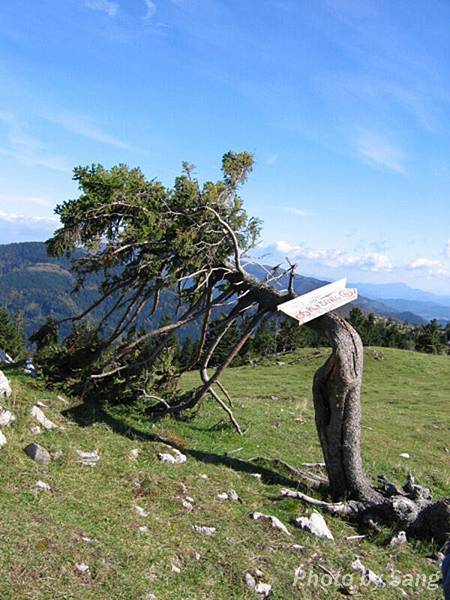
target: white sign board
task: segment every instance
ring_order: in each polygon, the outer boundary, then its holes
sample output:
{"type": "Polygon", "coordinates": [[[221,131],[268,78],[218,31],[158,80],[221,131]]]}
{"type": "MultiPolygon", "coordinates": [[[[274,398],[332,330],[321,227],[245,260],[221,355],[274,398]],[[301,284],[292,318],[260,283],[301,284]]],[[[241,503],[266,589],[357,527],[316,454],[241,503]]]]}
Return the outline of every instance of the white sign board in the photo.
{"type": "Polygon", "coordinates": [[[343,279],[317,289],[279,305],[277,309],[297,320],[301,324],[305,323],[325,314],[357,299],[358,295],[356,288],[346,288],[346,279],[343,279]]]}

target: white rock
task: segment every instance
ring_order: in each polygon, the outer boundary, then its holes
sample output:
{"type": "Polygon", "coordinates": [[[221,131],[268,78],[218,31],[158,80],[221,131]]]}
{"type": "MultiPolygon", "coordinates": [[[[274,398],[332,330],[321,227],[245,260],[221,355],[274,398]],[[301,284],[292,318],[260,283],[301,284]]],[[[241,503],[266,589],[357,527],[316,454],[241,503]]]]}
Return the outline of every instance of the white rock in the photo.
{"type": "Polygon", "coordinates": [[[39,408],[48,408],[48,405],[41,401],[37,401],[36,404],[39,408]]]}
{"type": "Polygon", "coordinates": [[[33,426],[32,428],[31,426],[30,432],[34,435],[38,435],[42,433],[42,431],[40,427],[38,426],[33,426]]]}
{"type": "Polygon", "coordinates": [[[310,517],[300,517],[295,520],[297,526],[310,532],[319,537],[325,538],[330,540],[334,540],[333,536],[326,523],[325,520],[321,514],[315,511],[313,511],[310,517]]]}
{"type": "Polygon", "coordinates": [[[99,454],[97,449],[91,452],[76,450],[79,458],[77,462],[83,466],[96,466],[100,458],[99,454]]]}
{"type": "Polygon", "coordinates": [[[251,513],[251,518],[255,520],[259,520],[268,521],[271,523],[272,527],[290,536],[291,534],[287,528],[278,518],[271,515],[267,515],[257,512],[251,513]]]}
{"type": "Polygon", "coordinates": [[[189,503],[193,504],[195,502],[193,498],[189,496],[186,496],[185,498],[189,503]]]}
{"type": "Polygon", "coordinates": [[[354,561],[351,565],[353,569],[361,573],[367,581],[373,584],[377,587],[384,587],[385,583],[381,577],[377,575],[362,563],[359,558],[354,561]]]}
{"type": "Polygon", "coordinates": [[[140,532],[144,534],[148,533],[149,530],[147,526],[141,526],[138,528],[139,532],[140,532]]]}
{"type": "Polygon", "coordinates": [[[89,566],[84,563],[77,563],[75,566],[76,571],[81,575],[87,578],[91,578],[91,574],[89,566]]]}
{"type": "Polygon", "coordinates": [[[251,473],[250,475],[256,479],[260,480],[261,482],[262,478],[262,474],[260,473],[251,473]]]}
{"type": "Polygon", "coordinates": [[[128,456],[130,459],[134,459],[138,458],[139,454],[140,454],[140,450],[138,448],[134,448],[129,451],[128,456]]]}
{"type": "Polygon", "coordinates": [[[390,542],[390,546],[395,546],[402,545],[407,543],[407,539],[405,531],[400,531],[397,535],[392,538],[390,542]]]}
{"type": "Polygon", "coordinates": [[[299,553],[303,553],[305,547],[298,544],[294,544],[291,546],[291,550],[294,552],[299,553]]]}
{"type": "Polygon", "coordinates": [[[90,536],[81,536],[80,539],[86,543],[90,544],[94,543],[95,540],[94,539],[89,537],[90,536]]]}
{"type": "Polygon", "coordinates": [[[206,536],[211,536],[216,532],[216,528],[214,527],[202,526],[194,525],[193,524],[192,529],[195,533],[206,536]]]}
{"type": "Polygon", "coordinates": [[[157,600],[157,598],[154,594],[150,593],[149,593],[146,595],[144,600],[157,600]]]}
{"type": "Polygon", "coordinates": [[[362,564],[362,562],[358,559],[351,564],[353,569],[359,572],[363,575],[365,579],[377,587],[385,587],[385,584],[381,577],[377,575],[372,571],[362,564]]]}
{"type": "Polygon", "coordinates": [[[182,499],[182,505],[185,510],[189,512],[193,510],[193,506],[191,502],[190,502],[186,499],[182,499]]]}
{"type": "Polygon", "coordinates": [[[217,499],[224,501],[228,500],[233,501],[240,501],[240,498],[237,493],[234,489],[231,489],[226,492],[220,493],[217,495],[217,499]]]}
{"type": "Polygon", "coordinates": [[[51,489],[50,485],[40,480],[39,480],[35,483],[34,488],[36,489],[44,491],[50,491],[51,489]]]}
{"type": "Polygon", "coordinates": [[[0,349],[0,364],[7,364],[5,365],[13,364],[14,361],[13,360],[11,356],[4,351],[5,350],[0,349]]]}
{"type": "Polygon", "coordinates": [[[149,514],[146,510],[141,507],[137,505],[135,505],[134,508],[134,510],[139,516],[143,517],[147,517],[149,514]]]}
{"type": "Polygon", "coordinates": [[[60,459],[61,458],[63,454],[62,450],[58,450],[51,454],[52,460],[56,461],[60,459]]]}
{"type": "Polygon", "coordinates": [[[272,395],[271,398],[271,400],[276,401],[279,399],[278,396],[272,395]]]}
{"type": "Polygon", "coordinates": [[[0,371],[0,397],[7,397],[11,396],[12,392],[12,390],[9,381],[6,377],[2,371],[0,371]]]}
{"type": "Polygon", "coordinates": [[[16,417],[8,410],[6,410],[0,407],[0,427],[8,426],[9,425],[16,420],[16,417]]]}
{"type": "Polygon", "coordinates": [[[256,584],[255,589],[256,594],[257,594],[262,598],[266,598],[271,594],[272,588],[270,584],[260,582],[256,584]]]}
{"type": "Polygon", "coordinates": [[[0,431],[0,448],[4,446],[6,443],[6,438],[2,431],[0,431]]]}
{"type": "Polygon", "coordinates": [[[49,430],[58,428],[58,426],[48,419],[47,418],[44,414],[42,410],[36,405],[35,404],[32,408],[31,412],[31,416],[35,418],[45,429],[49,430]]]}
{"type": "Polygon", "coordinates": [[[409,459],[411,458],[409,454],[407,453],[401,453],[399,456],[405,459],[409,459]]]}
{"type": "Polygon", "coordinates": [[[172,564],[171,568],[172,572],[177,573],[177,574],[181,573],[181,569],[177,566],[178,565],[172,564]]]}
{"type": "Polygon", "coordinates": [[[158,453],[158,457],[160,461],[165,463],[174,465],[175,464],[182,464],[187,461],[187,457],[178,450],[178,449],[167,446],[171,450],[173,454],[165,453],[158,453]]]}
{"type": "Polygon", "coordinates": [[[203,473],[204,474],[199,474],[199,478],[206,480],[208,479],[208,476],[207,475],[203,473]]]}
{"type": "Polygon", "coordinates": [[[261,598],[267,598],[270,594],[272,589],[270,584],[259,582],[258,584],[254,577],[249,573],[245,573],[245,582],[247,586],[257,594],[261,598]]]}

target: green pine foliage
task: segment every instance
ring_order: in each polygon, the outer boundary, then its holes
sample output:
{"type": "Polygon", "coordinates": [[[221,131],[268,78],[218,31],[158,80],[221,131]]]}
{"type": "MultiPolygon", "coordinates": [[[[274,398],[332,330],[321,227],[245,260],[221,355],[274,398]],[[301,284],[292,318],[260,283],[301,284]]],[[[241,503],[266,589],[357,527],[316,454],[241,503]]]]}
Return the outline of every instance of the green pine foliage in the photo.
{"type": "Polygon", "coordinates": [[[26,348],[23,321],[19,313],[11,315],[5,307],[0,310],[0,348],[12,357],[15,361],[22,359],[26,356],[26,348]]]}

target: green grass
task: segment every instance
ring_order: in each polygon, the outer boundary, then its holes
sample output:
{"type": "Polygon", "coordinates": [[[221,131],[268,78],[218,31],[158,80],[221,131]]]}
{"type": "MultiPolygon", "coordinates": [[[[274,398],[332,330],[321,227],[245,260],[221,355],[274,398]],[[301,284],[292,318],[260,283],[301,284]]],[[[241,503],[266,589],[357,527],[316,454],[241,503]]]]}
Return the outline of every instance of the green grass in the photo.
{"type": "MultiPolygon", "coordinates": [[[[385,545],[391,533],[387,530],[369,540],[347,541],[345,537],[359,533],[349,524],[327,516],[327,521],[335,537],[335,543],[321,541],[291,525],[293,518],[311,511],[294,500],[279,500],[280,482],[267,466],[261,481],[251,476],[252,466],[247,459],[257,456],[280,458],[292,464],[321,460],[311,400],[312,373],[323,361],[328,351],[307,349],[283,358],[281,367],[272,358],[255,367],[247,366],[229,370],[222,379],[234,400],[234,413],[248,433],[242,438],[230,428],[221,411],[209,400],[205,401],[195,419],[182,421],[167,418],[157,423],[146,422],[138,414],[117,410],[107,415],[79,409],[62,415],[76,401],[67,405],[36,382],[15,372],[10,373],[15,395],[1,405],[11,407],[18,420],[6,431],[7,445],[0,450],[0,596],[1,600],[50,599],[105,599],[142,600],[150,591],[160,600],[241,599],[257,597],[244,585],[245,572],[262,571],[262,580],[273,585],[272,598],[343,598],[336,585],[318,588],[303,582],[293,587],[294,572],[302,563],[311,574],[326,575],[319,565],[338,576],[353,574],[357,597],[387,599],[403,597],[395,586],[377,590],[362,585],[350,566],[356,557],[388,581],[396,574],[436,578],[439,569],[429,559],[435,548],[430,544],[413,543],[395,549],[385,545]],[[50,406],[43,412],[65,429],[31,435],[30,407],[39,399],[50,406]],[[63,457],[47,466],[38,466],[21,451],[33,438],[52,452],[62,449],[63,457]],[[189,459],[184,465],[172,466],[159,462],[156,453],[164,448],[160,438],[170,438],[181,447],[189,459]],[[248,517],[255,510],[278,516],[292,532],[290,537],[248,517]],[[76,464],[76,449],[91,450],[98,448],[101,458],[94,469],[76,464]],[[232,487],[239,493],[244,503],[219,501],[216,494],[232,487]],[[216,535],[206,538],[192,532],[192,524],[217,527],[216,535]],[[92,580],[78,576],[74,564],[82,562],[90,565],[92,580]],[[35,491],[33,485],[39,478],[51,485],[52,492],[35,491]],[[194,498],[194,510],[186,513],[180,501],[186,495],[194,498]],[[149,517],[141,518],[132,509],[137,504],[148,510],[149,517]],[[135,461],[127,455],[133,447],[141,450],[135,461]],[[304,546],[303,553],[294,552],[292,544],[304,546]],[[139,532],[140,525],[148,526],[148,534],[139,532]],[[172,572],[172,564],[182,569],[180,573],[172,572]],[[82,540],[83,535],[93,539],[92,544],[82,540]]],[[[402,484],[409,469],[421,484],[429,485],[436,498],[449,495],[449,433],[450,359],[390,349],[366,350],[363,400],[363,458],[370,476],[382,473],[402,484]],[[409,461],[398,457],[402,451],[412,455],[409,461]]],[[[441,590],[427,590],[404,579],[403,588],[411,598],[441,598],[441,590]]],[[[196,382],[196,373],[186,375],[183,386],[196,382]]]]}

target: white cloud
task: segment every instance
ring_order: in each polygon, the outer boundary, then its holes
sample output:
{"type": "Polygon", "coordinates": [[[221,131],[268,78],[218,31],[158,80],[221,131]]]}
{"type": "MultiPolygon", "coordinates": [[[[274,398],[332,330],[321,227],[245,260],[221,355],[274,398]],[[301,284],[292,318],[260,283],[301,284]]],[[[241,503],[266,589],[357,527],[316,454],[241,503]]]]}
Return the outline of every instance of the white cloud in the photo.
{"type": "Polygon", "coordinates": [[[298,246],[292,245],[285,241],[281,240],[276,242],[275,246],[277,251],[285,254],[294,259],[306,259],[324,266],[336,268],[339,267],[352,267],[370,272],[390,271],[394,268],[391,259],[386,255],[375,253],[353,254],[335,249],[317,250],[304,246],[298,246]]]}
{"type": "Polygon", "coordinates": [[[56,223],[58,223],[58,219],[56,217],[36,216],[30,216],[0,211],[0,221],[11,223],[15,223],[19,224],[22,223],[27,224],[34,223],[54,225],[56,223]]]}
{"type": "Polygon", "coordinates": [[[76,134],[101,143],[124,149],[129,149],[130,147],[127,143],[103,131],[93,124],[87,119],[81,116],[68,113],[55,113],[53,114],[42,114],[43,118],[64,128],[76,134]]]}
{"type": "Polygon", "coordinates": [[[450,240],[449,238],[445,247],[444,252],[447,258],[450,258],[450,240]]]}
{"type": "Polygon", "coordinates": [[[119,9],[119,4],[115,2],[108,0],[85,0],[84,5],[88,8],[102,12],[106,13],[110,17],[115,17],[119,9]]]}
{"type": "Polygon", "coordinates": [[[146,15],[145,13],[144,19],[151,19],[155,14],[157,10],[156,3],[152,0],[144,0],[147,10],[146,15]]]}
{"type": "Polygon", "coordinates": [[[11,206],[23,205],[24,204],[29,204],[46,208],[50,208],[55,206],[56,202],[50,199],[42,197],[12,194],[0,194],[0,203],[4,205],[7,204],[11,206]]]}
{"type": "Polygon", "coordinates": [[[402,149],[396,146],[378,134],[364,132],[358,138],[356,144],[357,151],[368,164],[383,168],[403,174],[405,173],[404,162],[406,157],[402,149]]]}
{"type": "Polygon", "coordinates": [[[294,207],[284,207],[284,210],[294,215],[301,217],[305,217],[309,215],[310,213],[294,207]]]}

